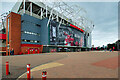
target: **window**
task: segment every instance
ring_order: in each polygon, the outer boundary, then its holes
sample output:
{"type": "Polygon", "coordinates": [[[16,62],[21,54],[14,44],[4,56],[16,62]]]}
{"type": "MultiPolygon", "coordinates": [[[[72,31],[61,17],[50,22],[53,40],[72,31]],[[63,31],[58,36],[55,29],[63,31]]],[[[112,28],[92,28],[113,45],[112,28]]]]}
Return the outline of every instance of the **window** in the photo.
{"type": "Polygon", "coordinates": [[[33,41],[36,43],[37,43],[37,41],[33,41]]]}
{"type": "Polygon", "coordinates": [[[42,25],[36,24],[37,27],[40,27],[42,25]]]}
{"type": "Polygon", "coordinates": [[[56,37],[56,27],[52,27],[53,35],[51,36],[56,37]]]}
{"type": "Polygon", "coordinates": [[[27,42],[30,42],[30,40],[27,40],[27,42]]]}
{"type": "Polygon", "coordinates": [[[21,33],[29,34],[34,35],[40,36],[40,34],[38,33],[31,32],[25,31],[21,31],[21,33]]]}
{"type": "Polygon", "coordinates": [[[37,43],[40,43],[40,41],[34,40],[27,40],[23,39],[20,41],[25,42],[37,43]]]}
{"type": "Polygon", "coordinates": [[[33,42],[33,40],[30,40],[30,42],[33,42]]]}

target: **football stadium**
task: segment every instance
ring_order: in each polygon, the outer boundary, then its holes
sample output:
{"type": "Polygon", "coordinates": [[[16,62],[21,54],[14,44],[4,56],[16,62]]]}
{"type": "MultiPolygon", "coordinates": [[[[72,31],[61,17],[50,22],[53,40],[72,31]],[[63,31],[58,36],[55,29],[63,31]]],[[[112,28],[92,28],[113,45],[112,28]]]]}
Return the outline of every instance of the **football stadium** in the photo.
{"type": "Polygon", "coordinates": [[[20,54],[33,54],[49,52],[70,52],[83,51],[90,50],[91,46],[91,41],[92,37],[91,33],[93,29],[94,25],[93,22],[83,15],[88,13],[84,10],[84,9],[77,5],[70,5],[70,3],[64,2],[49,2],[51,3],[45,2],[36,2],[32,0],[21,0],[17,2],[16,3],[12,9],[7,15],[5,19],[3,20],[5,25],[3,26],[2,30],[4,33],[2,32],[0,35],[1,36],[0,39],[2,41],[2,45],[1,50],[6,52],[6,55],[10,55],[9,53],[12,48],[14,49],[15,55],[20,54]]]}

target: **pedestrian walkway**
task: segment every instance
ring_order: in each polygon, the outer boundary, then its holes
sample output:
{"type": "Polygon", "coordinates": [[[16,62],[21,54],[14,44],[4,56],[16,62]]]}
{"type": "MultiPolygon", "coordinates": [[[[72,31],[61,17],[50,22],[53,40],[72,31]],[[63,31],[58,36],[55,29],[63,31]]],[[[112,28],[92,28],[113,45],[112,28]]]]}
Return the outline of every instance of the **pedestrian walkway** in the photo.
{"type": "MultiPolygon", "coordinates": [[[[55,63],[61,64],[61,66],[50,67],[49,69],[49,64],[53,65],[50,63],[46,64],[45,68],[42,69],[41,66],[37,67],[35,67],[35,68],[31,70],[32,71],[32,77],[34,78],[32,79],[37,78],[41,78],[42,74],[43,69],[44,70],[48,72],[47,77],[48,78],[117,78],[118,76],[118,67],[117,67],[113,69],[114,68],[109,68],[93,65],[94,63],[108,59],[108,60],[114,57],[115,58],[114,62],[115,61],[118,59],[116,58],[118,54],[117,52],[113,52],[113,54],[111,54],[104,52],[105,53],[97,52],[76,52],[71,53],[67,53],[68,57],[52,62],[55,63]],[[47,69],[46,67],[47,65],[47,69]],[[33,72],[32,70],[34,70],[33,72]]],[[[21,78],[26,78],[26,75],[22,75],[21,78]]],[[[115,63],[117,63],[116,61],[115,63]]]]}

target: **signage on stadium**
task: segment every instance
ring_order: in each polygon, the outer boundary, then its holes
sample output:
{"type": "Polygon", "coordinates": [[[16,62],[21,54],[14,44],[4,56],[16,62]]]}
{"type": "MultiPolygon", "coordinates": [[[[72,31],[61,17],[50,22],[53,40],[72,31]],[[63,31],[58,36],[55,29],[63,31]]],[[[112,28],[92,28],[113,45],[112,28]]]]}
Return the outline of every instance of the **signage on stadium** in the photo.
{"type": "Polygon", "coordinates": [[[70,24],[70,26],[79,30],[82,32],[84,32],[84,30],[79,28],[80,27],[78,27],[74,25],[70,24]]]}
{"type": "Polygon", "coordinates": [[[6,34],[0,34],[0,39],[6,39],[6,34]]]}

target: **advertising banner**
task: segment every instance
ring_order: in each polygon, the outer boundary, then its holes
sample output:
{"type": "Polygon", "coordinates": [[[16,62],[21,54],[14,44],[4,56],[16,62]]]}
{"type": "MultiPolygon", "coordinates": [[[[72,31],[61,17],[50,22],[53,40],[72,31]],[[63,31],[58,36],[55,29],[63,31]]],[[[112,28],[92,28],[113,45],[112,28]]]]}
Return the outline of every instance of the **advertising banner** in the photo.
{"type": "Polygon", "coordinates": [[[80,31],[69,26],[65,26],[61,25],[58,29],[58,25],[54,23],[51,23],[50,28],[50,44],[52,45],[56,45],[57,42],[57,45],[74,46],[77,46],[84,47],[84,34],[80,31]]]}

